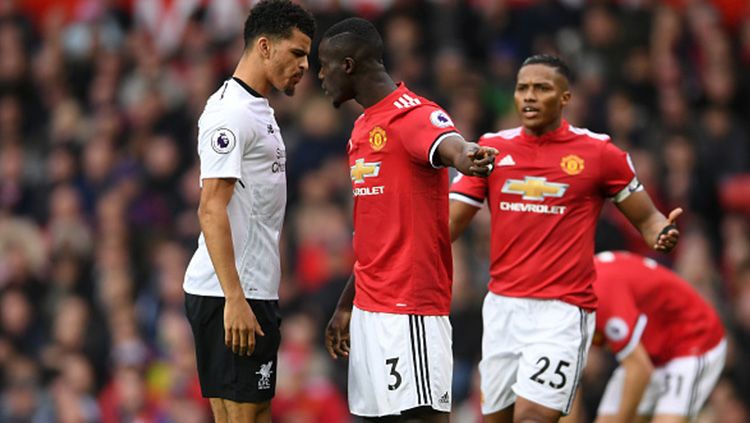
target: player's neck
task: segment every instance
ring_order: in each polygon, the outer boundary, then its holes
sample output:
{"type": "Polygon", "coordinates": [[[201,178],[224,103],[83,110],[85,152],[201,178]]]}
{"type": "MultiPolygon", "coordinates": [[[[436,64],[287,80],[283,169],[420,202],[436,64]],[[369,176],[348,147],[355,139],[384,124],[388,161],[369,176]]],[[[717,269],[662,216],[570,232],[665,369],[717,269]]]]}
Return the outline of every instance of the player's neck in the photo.
{"type": "Polygon", "coordinates": [[[396,84],[386,72],[378,72],[363,76],[358,82],[356,92],[355,100],[366,109],[376,104],[398,88],[396,84]]]}
{"type": "Polygon", "coordinates": [[[562,117],[559,117],[547,125],[535,128],[524,127],[524,132],[528,135],[535,137],[541,137],[549,134],[554,132],[558,130],[562,124],[562,117]]]}
{"type": "Polygon", "coordinates": [[[267,97],[271,90],[271,84],[266,75],[262,62],[253,54],[245,52],[242,56],[235,69],[233,76],[240,79],[251,88],[264,97],[267,97]]]}

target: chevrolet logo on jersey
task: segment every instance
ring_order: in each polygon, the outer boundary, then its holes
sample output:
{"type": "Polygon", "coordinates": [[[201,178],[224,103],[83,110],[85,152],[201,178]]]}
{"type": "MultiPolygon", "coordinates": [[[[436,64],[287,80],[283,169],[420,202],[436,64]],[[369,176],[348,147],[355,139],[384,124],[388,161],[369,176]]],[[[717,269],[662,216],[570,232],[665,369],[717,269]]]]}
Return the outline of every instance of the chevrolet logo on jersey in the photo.
{"type": "Polygon", "coordinates": [[[374,177],[378,176],[380,168],[380,162],[372,162],[374,163],[365,162],[363,158],[359,158],[361,159],[356,159],[354,166],[351,166],[350,171],[351,178],[354,183],[364,183],[366,177],[374,177]]]}
{"type": "Polygon", "coordinates": [[[501,191],[507,194],[516,194],[521,195],[524,200],[542,201],[545,197],[559,198],[563,196],[570,184],[547,182],[546,177],[532,177],[526,176],[524,180],[507,179],[501,191]]]}

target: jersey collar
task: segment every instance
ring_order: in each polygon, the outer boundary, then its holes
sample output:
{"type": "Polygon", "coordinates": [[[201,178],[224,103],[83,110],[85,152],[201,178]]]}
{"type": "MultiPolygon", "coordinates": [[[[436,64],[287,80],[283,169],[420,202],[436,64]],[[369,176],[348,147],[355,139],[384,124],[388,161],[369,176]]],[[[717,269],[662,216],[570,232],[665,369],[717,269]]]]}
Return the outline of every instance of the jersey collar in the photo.
{"type": "Polygon", "coordinates": [[[251,95],[254,97],[259,98],[264,98],[263,96],[248,85],[243,81],[235,76],[231,78],[237,83],[251,95]]]}
{"type": "Polygon", "coordinates": [[[527,133],[522,126],[521,132],[521,136],[523,140],[534,142],[564,141],[570,138],[571,133],[569,129],[570,127],[569,123],[563,118],[559,127],[552,131],[539,136],[527,133]]]}
{"type": "Polygon", "coordinates": [[[365,115],[369,115],[393,105],[393,104],[400,96],[409,91],[404,82],[397,82],[397,88],[382,99],[373,105],[365,109],[364,112],[365,115]]]}

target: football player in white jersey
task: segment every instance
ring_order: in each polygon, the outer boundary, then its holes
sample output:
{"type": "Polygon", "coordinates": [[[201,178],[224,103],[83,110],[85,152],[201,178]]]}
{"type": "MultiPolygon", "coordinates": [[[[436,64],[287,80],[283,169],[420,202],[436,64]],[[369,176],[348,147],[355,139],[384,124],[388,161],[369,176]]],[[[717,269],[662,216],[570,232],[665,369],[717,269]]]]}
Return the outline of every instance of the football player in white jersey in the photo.
{"type": "Polygon", "coordinates": [[[216,422],[270,422],[270,403],[275,391],[277,352],[280,343],[278,293],[280,277],[279,240],[286,202],[286,151],[273,111],[266,98],[272,88],[291,95],[306,70],[315,24],[311,14],[289,0],[264,0],[252,8],[244,26],[245,48],[233,75],[209,98],[199,121],[198,150],[200,161],[201,198],[198,213],[202,231],[197,249],[188,266],[183,286],[186,293],[186,312],[195,337],[198,372],[203,396],[209,398],[216,422]]]}

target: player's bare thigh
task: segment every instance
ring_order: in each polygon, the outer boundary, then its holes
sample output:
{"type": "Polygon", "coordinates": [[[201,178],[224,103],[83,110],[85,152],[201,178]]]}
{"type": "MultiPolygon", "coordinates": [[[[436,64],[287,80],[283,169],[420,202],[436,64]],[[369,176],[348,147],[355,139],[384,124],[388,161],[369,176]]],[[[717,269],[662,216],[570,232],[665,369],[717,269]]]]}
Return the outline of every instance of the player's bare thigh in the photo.
{"type": "Polygon", "coordinates": [[[551,409],[538,404],[521,397],[517,397],[515,402],[512,406],[495,413],[484,416],[484,423],[553,423],[558,421],[562,413],[558,410],[551,409]]]}
{"type": "Polygon", "coordinates": [[[270,401],[259,403],[241,403],[219,398],[209,398],[215,421],[218,423],[237,423],[241,422],[258,423],[271,423],[270,401]]]}

